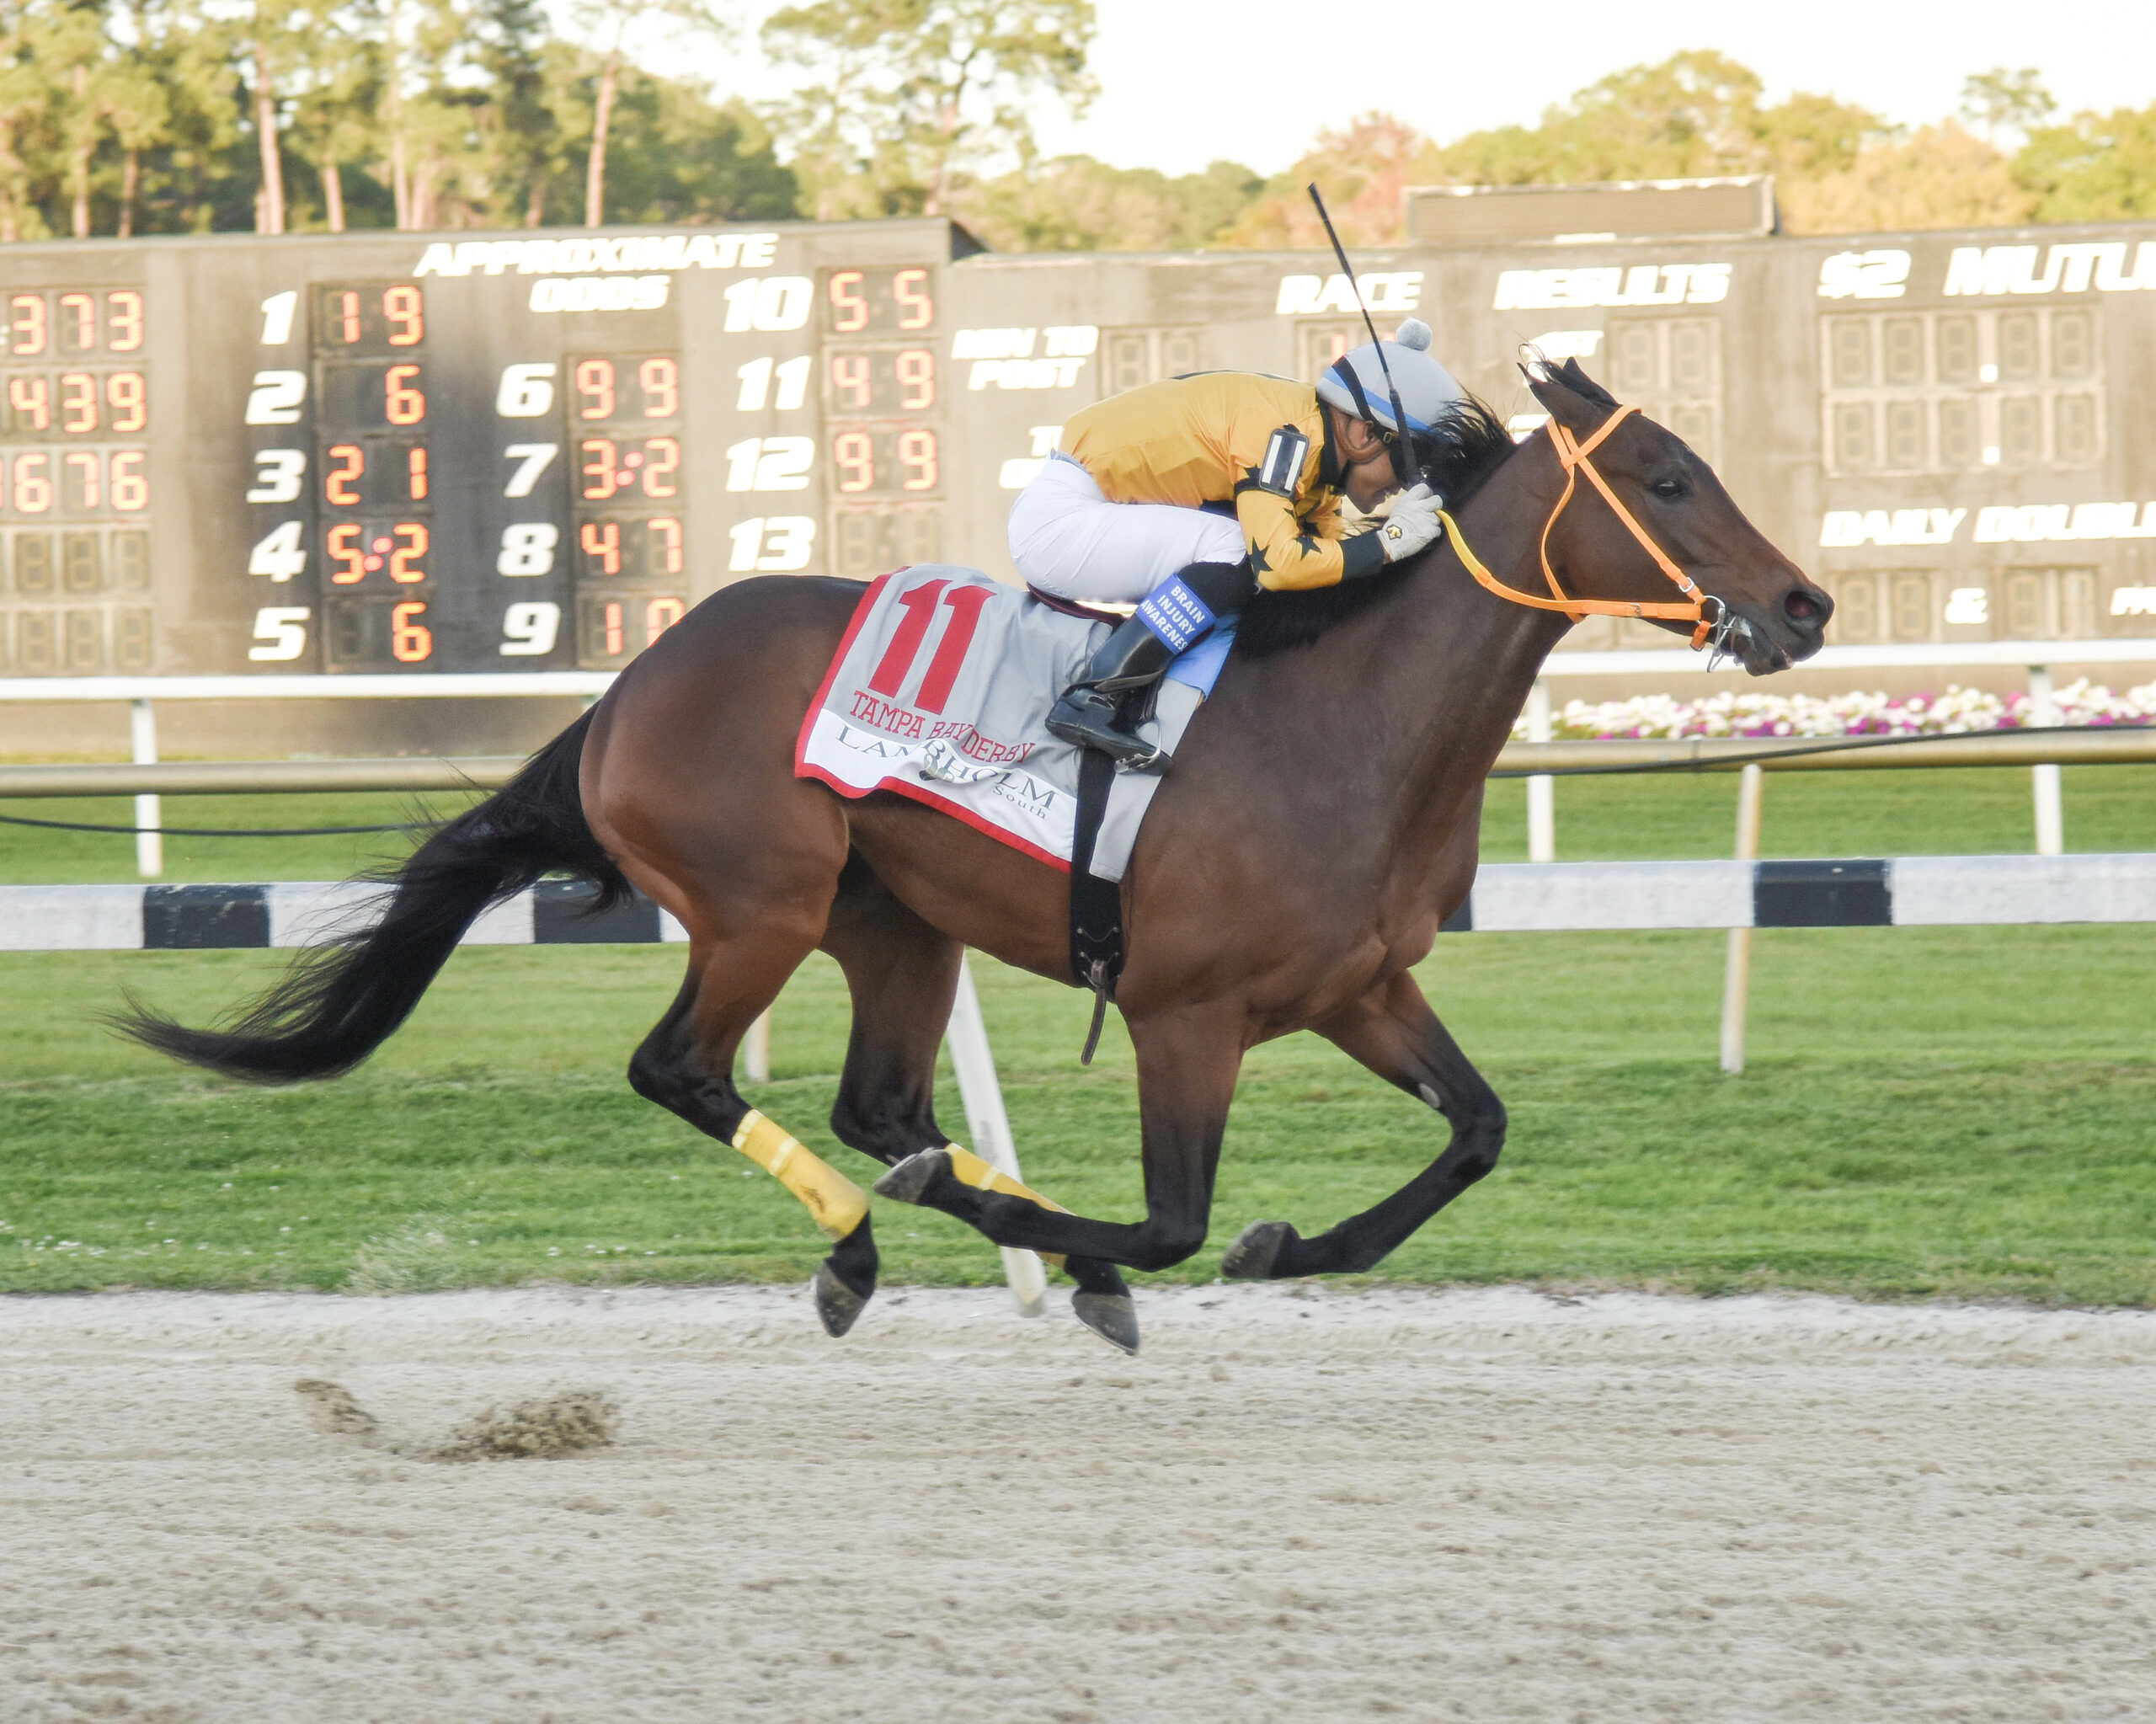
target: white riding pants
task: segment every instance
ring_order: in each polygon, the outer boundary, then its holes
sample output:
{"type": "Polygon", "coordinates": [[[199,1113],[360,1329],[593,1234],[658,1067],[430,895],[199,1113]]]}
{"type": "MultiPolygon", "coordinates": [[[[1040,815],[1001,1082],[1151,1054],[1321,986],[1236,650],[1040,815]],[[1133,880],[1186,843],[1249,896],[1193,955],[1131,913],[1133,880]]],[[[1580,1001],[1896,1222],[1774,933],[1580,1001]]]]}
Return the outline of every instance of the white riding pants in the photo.
{"type": "Polygon", "coordinates": [[[1166,504],[1114,503],[1107,499],[1091,475],[1075,461],[1060,455],[1051,457],[1013,503],[1009,519],[1010,548],[1018,571],[1027,583],[1058,597],[1082,601],[1137,603],[1172,575],[1194,563],[1241,563],[1248,553],[1241,527],[1235,518],[1166,504]]]}

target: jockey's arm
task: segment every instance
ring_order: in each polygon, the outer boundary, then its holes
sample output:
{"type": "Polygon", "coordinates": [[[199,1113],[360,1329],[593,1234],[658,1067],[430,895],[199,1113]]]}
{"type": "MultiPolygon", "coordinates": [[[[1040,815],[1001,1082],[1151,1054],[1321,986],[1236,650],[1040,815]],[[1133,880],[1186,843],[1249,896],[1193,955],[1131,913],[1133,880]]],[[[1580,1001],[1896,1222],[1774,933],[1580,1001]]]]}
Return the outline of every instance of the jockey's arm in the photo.
{"type": "Polygon", "coordinates": [[[1318,588],[1374,574],[1384,566],[1384,550],[1375,533],[1344,537],[1337,507],[1326,508],[1306,525],[1297,515],[1297,493],[1303,488],[1306,472],[1320,460],[1320,451],[1293,425],[1267,428],[1252,443],[1250,456],[1236,463],[1243,476],[1234,485],[1234,503],[1248,548],[1252,572],[1264,588],[1278,590],[1318,588]]]}

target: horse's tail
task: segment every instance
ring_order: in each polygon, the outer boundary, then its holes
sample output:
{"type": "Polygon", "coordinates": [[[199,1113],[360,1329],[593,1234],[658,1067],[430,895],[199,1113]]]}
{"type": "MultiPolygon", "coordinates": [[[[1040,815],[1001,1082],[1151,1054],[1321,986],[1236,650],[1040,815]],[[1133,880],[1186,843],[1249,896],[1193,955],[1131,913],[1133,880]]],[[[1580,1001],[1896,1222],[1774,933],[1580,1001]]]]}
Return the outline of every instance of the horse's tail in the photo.
{"type": "Polygon", "coordinates": [[[161,1051],[227,1076],[267,1084],[341,1075],[356,1066],[403,1023],[475,919],[491,905],[527,888],[549,872],[566,872],[597,885],[600,909],[629,892],[628,883],[598,843],[583,814],[579,787],[580,757],[590,715],[586,714],[540,750],[504,789],[437,828],[401,866],[373,877],[395,886],[387,910],[377,921],[302,958],[280,982],[223,1031],[191,1029],[134,1002],[112,1022],[120,1031],[161,1051]]]}

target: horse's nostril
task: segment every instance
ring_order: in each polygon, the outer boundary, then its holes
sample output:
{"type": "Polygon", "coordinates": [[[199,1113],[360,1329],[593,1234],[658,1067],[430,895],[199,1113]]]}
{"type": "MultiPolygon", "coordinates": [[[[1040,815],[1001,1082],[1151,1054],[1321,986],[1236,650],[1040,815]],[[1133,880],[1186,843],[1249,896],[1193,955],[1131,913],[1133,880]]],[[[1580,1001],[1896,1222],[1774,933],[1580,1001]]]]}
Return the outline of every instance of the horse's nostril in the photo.
{"type": "Polygon", "coordinates": [[[1791,589],[1785,597],[1782,606],[1786,619],[1799,627],[1812,628],[1823,627],[1833,609],[1832,600],[1824,594],[1800,587],[1791,589]]]}

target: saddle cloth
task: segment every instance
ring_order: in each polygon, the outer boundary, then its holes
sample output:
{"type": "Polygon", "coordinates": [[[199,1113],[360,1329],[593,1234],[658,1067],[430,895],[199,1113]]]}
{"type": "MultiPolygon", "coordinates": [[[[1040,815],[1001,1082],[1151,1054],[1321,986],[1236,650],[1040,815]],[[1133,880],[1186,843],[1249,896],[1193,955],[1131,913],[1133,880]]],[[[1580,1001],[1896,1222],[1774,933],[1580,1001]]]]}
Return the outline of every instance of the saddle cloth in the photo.
{"type": "MultiPolygon", "coordinates": [[[[886,789],[949,814],[1032,857],[1067,872],[1072,851],[1081,750],[1047,733],[1044,721],[1057,697],[1081,674],[1109,626],[1060,612],[973,568],[929,563],[878,578],[862,600],[797,739],[796,776],[820,781],[849,798],[886,789]]],[[[1203,642],[1172,664],[1142,736],[1171,750],[1225,659],[1226,638],[1203,642]]],[[[1105,880],[1119,880],[1160,778],[1156,774],[1117,773],[1088,872],[1105,880]]]]}

